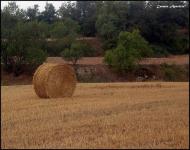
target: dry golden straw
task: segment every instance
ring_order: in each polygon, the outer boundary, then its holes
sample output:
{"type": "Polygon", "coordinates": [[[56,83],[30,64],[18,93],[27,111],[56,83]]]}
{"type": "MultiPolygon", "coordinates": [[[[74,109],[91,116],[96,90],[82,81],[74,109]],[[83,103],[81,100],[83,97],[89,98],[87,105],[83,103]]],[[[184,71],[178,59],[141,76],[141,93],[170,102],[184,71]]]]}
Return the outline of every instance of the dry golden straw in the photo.
{"type": "Polygon", "coordinates": [[[53,98],[68,97],[72,96],[73,93],[75,89],[77,80],[76,81],[76,76],[74,71],[73,68],[66,64],[47,63],[45,63],[43,64],[37,68],[36,72],[34,73],[33,80],[34,89],[37,95],[41,98],[53,98]]]}

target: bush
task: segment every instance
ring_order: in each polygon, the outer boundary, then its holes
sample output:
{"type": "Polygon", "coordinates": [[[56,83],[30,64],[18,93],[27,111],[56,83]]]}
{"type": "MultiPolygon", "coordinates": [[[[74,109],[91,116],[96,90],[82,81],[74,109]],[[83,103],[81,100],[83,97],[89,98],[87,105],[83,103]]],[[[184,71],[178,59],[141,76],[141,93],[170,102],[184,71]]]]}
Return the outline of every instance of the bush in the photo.
{"type": "Polygon", "coordinates": [[[141,57],[149,56],[152,55],[152,51],[150,47],[148,46],[148,42],[140,36],[138,31],[136,30],[135,29],[132,33],[128,32],[121,32],[119,35],[118,41],[117,48],[116,48],[112,50],[106,51],[104,59],[104,62],[108,64],[110,66],[115,70],[119,72],[123,72],[123,73],[134,69],[136,67],[137,63],[137,61],[141,59],[141,57]]]}
{"type": "Polygon", "coordinates": [[[172,65],[165,64],[161,65],[161,70],[164,76],[164,78],[163,76],[164,80],[169,81],[188,81],[186,80],[190,77],[189,76],[188,68],[185,68],[181,66],[173,65],[172,65]]]}

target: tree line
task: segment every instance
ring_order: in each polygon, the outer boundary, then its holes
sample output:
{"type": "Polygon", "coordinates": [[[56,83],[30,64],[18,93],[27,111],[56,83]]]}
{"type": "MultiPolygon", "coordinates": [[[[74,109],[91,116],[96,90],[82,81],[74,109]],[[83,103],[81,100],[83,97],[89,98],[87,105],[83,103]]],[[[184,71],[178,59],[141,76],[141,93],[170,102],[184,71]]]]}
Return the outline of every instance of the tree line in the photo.
{"type": "MultiPolygon", "coordinates": [[[[143,40],[147,41],[151,50],[151,56],[164,56],[170,54],[184,54],[189,52],[189,32],[188,28],[189,24],[189,1],[78,1],[74,2],[64,2],[57,11],[51,2],[46,4],[44,11],[40,12],[38,4],[24,10],[19,8],[15,2],[9,2],[8,5],[1,9],[1,38],[8,40],[3,42],[2,43],[2,62],[14,70],[19,70],[17,66],[23,63],[39,63],[45,59],[45,56],[58,56],[65,53],[62,51],[66,50],[65,54],[67,54],[68,49],[72,49],[73,45],[78,45],[78,47],[86,47],[76,43],[76,37],[83,36],[98,36],[103,41],[103,48],[105,51],[109,50],[113,51],[118,48],[120,41],[121,31],[126,37],[129,32],[136,35],[132,37],[136,37],[142,36],[143,40]],[[60,39],[55,42],[48,42],[44,40],[48,38],[55,39],[60,39]],[[173,6],[181,6],[176,8],[173,6]],[[166,7],[160,7],[162,6],[168,6],[166,7]]],[[[79,56],[89,56],[94,53],[88,53],[89,46],[87,44],[86,48],[86,52],[79,56]]]]}

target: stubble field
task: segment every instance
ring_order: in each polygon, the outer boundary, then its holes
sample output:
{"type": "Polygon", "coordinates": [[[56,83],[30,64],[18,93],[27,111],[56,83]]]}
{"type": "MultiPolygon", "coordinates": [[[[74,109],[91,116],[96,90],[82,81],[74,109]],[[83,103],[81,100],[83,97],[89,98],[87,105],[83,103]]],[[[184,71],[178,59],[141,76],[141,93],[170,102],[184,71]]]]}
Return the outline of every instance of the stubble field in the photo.
{"type": "Polygon", "coordinates": [[[137,83],[78,83],[76,90],[72,98],[44,99],[39,99],[34,92],[32,85],[1,86],[1,144],[2,148],[188,148],[189,144],[189,119],[189,82],[139,82],[137,83]]]}

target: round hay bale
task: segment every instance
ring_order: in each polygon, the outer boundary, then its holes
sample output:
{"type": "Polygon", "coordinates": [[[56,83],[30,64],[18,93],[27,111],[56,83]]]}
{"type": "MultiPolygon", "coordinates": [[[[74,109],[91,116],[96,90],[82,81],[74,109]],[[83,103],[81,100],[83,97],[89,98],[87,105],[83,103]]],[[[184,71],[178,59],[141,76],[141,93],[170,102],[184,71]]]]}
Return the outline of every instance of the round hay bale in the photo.
{"type": "Polygon", "coordinates": [[[54,66],[57,64],[53,64],[45,63],[43,64],[37,68],[36,72],[34,74],[33,79],[33,83],[35,91],[38,96],[42,98],[48,98],[48,96],[46,92],[45,84],[47,81],[47,77],[50,70],[52,66],[54,66]]]}
{"type": "Polygon", "coordinates": [[[76,81],[76,76],[74,71],[73,68],[66,64],[59,64],[49,63],[45,63],[43,64],[37,68],[36,72],[34,73],[33,80],[34,89],[37,95],[42,98],[53,98],[68,97],[72,96],[73,93],[75,89],[77,80],[76,81]]]}

